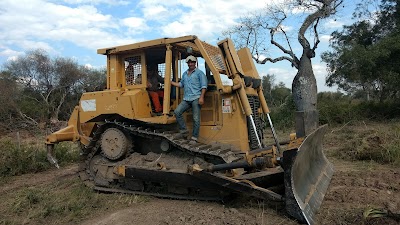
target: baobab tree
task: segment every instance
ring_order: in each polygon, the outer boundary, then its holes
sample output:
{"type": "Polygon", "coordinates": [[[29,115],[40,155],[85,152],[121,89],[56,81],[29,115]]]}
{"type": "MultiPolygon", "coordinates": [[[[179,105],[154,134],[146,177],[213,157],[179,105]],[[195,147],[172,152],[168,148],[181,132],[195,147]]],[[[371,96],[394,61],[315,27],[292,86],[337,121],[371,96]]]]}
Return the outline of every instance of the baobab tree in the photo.
{"type": "Polygon", "coordinates": [[[343,0],[287,0],[279,4],[268,5],[265,9],[260,12],[253,13],[240,19],[238,24],[224,32],[223,35],[228,36],[234,40],[239,47],[249,47],[256,62],[260,64],[264,64],[268,62],[274,63],[280,61],[286,61],[290,62],[291,66],[297,69],[297,73],[294,77],[292,85],[292,93],[297,112],[296,119],[296,129],[298,134],[302,136],[315,129],[318,125],[317,100],[317,87],[311,60],[316,55],[315,51],[320,43],[318,31],[318,26],[321,20],[334,15],[337,11],[338,7],[342,5],[343,0]],[[297,40],[302,47],[302,51],[296,54],[293,48],[293,38],[287,33],[288,23],[294,20],[288,21],[288,18],[296,18],[296,22],[301,21],[297,34],[297,40]],[[278,57],[269,57],[270,44],[280,50],[284,54],[278,57]],[[312,43],[308,40],[312,38],[312,43]]]}

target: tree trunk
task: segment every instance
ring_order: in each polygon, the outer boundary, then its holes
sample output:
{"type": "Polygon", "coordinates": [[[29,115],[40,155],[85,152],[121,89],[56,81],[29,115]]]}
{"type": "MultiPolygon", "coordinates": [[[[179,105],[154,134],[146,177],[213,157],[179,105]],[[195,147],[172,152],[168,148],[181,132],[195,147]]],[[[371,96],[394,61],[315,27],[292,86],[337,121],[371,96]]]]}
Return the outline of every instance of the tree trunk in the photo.
{"type": "Polygon", "coordinates": [[[316,80],[313,71],[312,67],[311,60],[307,55],[303,53],[302,58],[301,56],[298,72],[294,78],[292,85],[292,93],[297,111],[305,111],[316,110],[317,106],[317,89],[316,80]]]}
{"type": "Polygon", "coordinates": [[[60,100],[57,106],[52,113],[50,118],[50,122],[51,124],[55,124],[55,123],[59,122],[59,115],[61,107],[65,100],[67,94],[65,91],[62,95],[60,100]]]}
{"type": "Polygon", "coordinates": [[[292,84],[292,93],[294,101],[296,108],[296,133],[298,137],[303,137],[307,135],[318,127],[317,97],[317,89],[316,80],[312,68],[311,59],[305,51],[304,51],[299,64],[298,72],[295,77],[292,84]]]}

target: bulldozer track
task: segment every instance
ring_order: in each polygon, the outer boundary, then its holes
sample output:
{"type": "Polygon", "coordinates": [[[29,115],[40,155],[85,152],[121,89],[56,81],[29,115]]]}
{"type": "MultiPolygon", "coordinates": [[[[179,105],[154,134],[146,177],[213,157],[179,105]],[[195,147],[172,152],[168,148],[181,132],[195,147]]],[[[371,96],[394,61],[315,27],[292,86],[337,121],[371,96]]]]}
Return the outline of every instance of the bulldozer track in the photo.
{"type": "Polygon", "coordinates": [[[154,193],[148,192],[143,192],[126,190],[115,188],[108,188],[95,186],[93,190],[104,192],[114,193],[129,194],[136,194],[140,195],[151,196],[161,198],[168,198],[180,200],[193,200],[210,201],[214,201],[223,200],[223,198],[219,197],[206,197],[196,196],[192,196],[184,195],[186,196],[181,195],[167,194],[154,193]]]}
{"type": "MultiPolygon", "coordinates": [[[[100,142],[102,133],[109,127],[117,128],[130,135],[133,137],[142,137],[150,140],[166,140],[172,146],[195,157],[201,157],[219,163],[228,163],[243,159],[242,153],[232,150],[230,145],[219,143],[208,144],[198,143],[192,144],[189,140],[176,138],[177,132],[161,129],[157,129],[140,125],[125,123],[114,121],[105,121],[104,123],[98,124],[96,129],[89,144],[82,147],[81,161],[79,165],[79,176],[86,186],[90,187],[98,191],[116,193],[137,194],[168,198],[195,200],[221,200],[221,197],[194,196],[188,195],[178,195],[171,193],[164,194],[141,191],[133,191],[124,189],[114,185],[110,185],[105,181],[96,177],[96,175],[91,169],[91,160],[97,155],[101,154],[100,142]]],[[[125,160],[129,161],[130,154],[128,154],[125,159],[122,159],[117,162],[108,161],[108,163],[113,164],[113,165],[124,161],[125,160]]],[[[106,161],[108,159],[102,159],[106,161]]]]}

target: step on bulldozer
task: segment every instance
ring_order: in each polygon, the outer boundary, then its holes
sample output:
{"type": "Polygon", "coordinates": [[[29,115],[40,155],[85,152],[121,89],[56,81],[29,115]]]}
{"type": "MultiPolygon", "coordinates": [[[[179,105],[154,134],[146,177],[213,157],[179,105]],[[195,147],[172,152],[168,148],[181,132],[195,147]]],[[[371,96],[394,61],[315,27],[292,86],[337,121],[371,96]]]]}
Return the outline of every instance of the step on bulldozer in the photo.
{"type": "MultiPolygon", "coordinates": [[[[254,63],[249,48],[243,48],[236,51],[233,42],[229,39],[222,40],[215,46],[202,41],[197,36],[185,36],[176,38],[164,38],[108,48],[98,49],[97,53],[107,56],[107,86],[103,91],[87,92],[82,95],[78,105],[74,109],[66,127],[47,136],[46,140],[48,160],[58,167],[58,163],[54,155],[54,144],[65,141],[75,141],[80,143],[82,160],[79,165],[79,176],[85,184],[97,191],[127,193],[156,196],[164,198],[206,200],[226,200],[238,195],[254,197],[268,201],[283,202],[288,215],[302,223],[314,224],[316,214],[321,205],[333,174],[333,167],[323,153],[322,142],[327,126],[321,126],[302,136],[291,134],[287,141],[279,141],[270,117],[270,112],[263,94],[261,80],[254,63]],[[182,138],[177,127],[174,112],[183,97],[183,90],[171,85],[171,81],[179,81],[186,67],[185,58],[191,55],[197,57],[197,67],[206,73],[208,84],[201,111],[200,133],[198,142],[194,143],[187,138],[182,138]],[[158,66],[158,73],[165,81],[158,88],[164,92],[160,99],[162,106],[162,113],[156,113],[147,89],[148,65],[158,66]],[[267,143],[267,138],[267,132],[272,144],[267,143]]],[[[190,110],[183,115],[190,131],[193,125],[192,114],[190,110]]]]}

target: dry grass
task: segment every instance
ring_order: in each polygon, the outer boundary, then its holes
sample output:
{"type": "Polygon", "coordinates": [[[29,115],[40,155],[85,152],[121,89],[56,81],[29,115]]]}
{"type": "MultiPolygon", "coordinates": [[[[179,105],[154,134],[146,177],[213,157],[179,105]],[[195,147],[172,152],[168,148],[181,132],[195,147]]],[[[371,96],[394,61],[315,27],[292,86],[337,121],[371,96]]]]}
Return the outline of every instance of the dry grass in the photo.
{"type": "Polygon", "coordinates": [[[116,209],[130,206],[136,203],[146,201],[146,197],[131,195],[98,193],[83,185],[79,178],[75,176],[53,183],[30,187],[26,187],[2,194],[0,198],[0,214],[3,215],[0,219],[0,224],[46,224],[50,222],[50,224],[75,224],[83,220],[105,212],[116,209]]]}
{"type": "Polygon", "coordinates": [[[379,123],[358,121],[332,128],[331,132],[326,135],[326,142],[328,146],[331,143],[336,143],[336,150],[328,152],[331,156],[350,161],[372,161],[376,162],[396,165],[400,165],[400,121],[388,121],[388,123],[379,123]]]}

